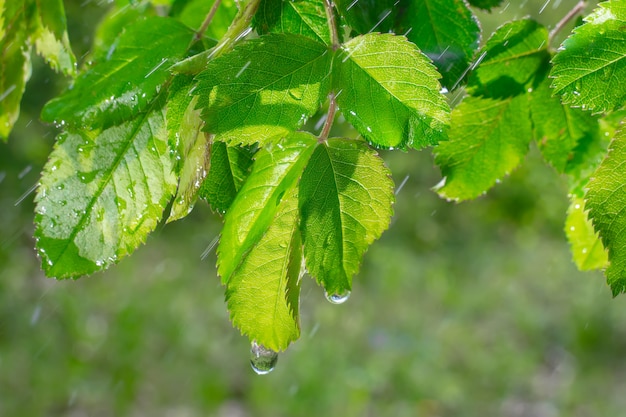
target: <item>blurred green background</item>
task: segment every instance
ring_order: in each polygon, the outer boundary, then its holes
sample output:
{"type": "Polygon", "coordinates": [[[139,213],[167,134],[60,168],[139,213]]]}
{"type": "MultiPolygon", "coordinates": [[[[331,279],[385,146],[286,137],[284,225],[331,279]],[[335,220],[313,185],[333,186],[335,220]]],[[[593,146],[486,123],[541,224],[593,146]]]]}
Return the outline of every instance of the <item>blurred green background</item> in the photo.
{"type": "MultiPolygon", "coordinates": [[[[302,291],[302,338],[279,358],[275,372],[260,378],[248,367],[249,343],[230,325],[215,267],[215,252],[202,259],[202,254],[219,233],[221,220],[202,202],[187,219],[158,229],[134,255],[108,271],[76,281],[56,281],[44,278],[33,248],[33,190],[57,132],[37,120],[42,104],[60,90],[64,81],[35,59],[34,74],[24,97],[22,115],[8,144],[0,145],[0,416],[208,416],[231,417],[262,416],[626,416],[626,367],[622,358],[626,348],[626,309],[624,296],[613,299],[601,273],[579,273],[572,264],[562,228],[567,206],[566,181],[544,165],[533,148],[525,164],[487,196],[473,202],[456,205],[439,199],[430,189],[440,178],[429,152],[383,153],[398,185],[407,179],[397,198],[392,226],[366,255],[350,301],[338,307],[327,302],[321,289],[307,278],[302,291]]],[[[560,20],[576,1],[530,1],[511,2],[492,13],[479,14],[487,35],[503,20],[531,14],[549,26],[560,20]]],[[[78,56],[88,51],[91,32],[107,6],[104,1],[66,1],[72,41],[78,56]]]]}

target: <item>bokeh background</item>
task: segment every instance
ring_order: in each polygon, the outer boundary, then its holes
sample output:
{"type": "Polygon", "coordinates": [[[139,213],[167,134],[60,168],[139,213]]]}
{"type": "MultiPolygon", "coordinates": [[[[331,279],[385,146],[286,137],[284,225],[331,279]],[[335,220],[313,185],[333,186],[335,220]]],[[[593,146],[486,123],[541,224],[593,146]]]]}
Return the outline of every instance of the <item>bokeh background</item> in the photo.
{"type": "MultiPolygon", "coordinates": [[[[221,287],[216,276],[214,252],[201,256],[218,235],[222,220],[201,202],[187,219],[159,228],[134,255],[107,271],[75,281],[54,281],[44,277],[33,249],[33,189],[58,131],[37,121],[42,104],[61,90],[65,82],[35,57],[34,73],[24,97],[22,115],[8,144],[0,144],[0,416],[166,416],[170,417],[325,416],[626,416],[626,297],[613,299],[601,273],[579,273],[571,261],[563,230],[567,199],[566,180],[544,165],[534,147],[523,165],[486,197],[458,205],[441,200],[429,189],[441,179],[429,152],[383,153],[397,184],[405,182],[398,194],[392,226],[367,252],[350,301],[340,306],[328,304],[321,289],[308,278],[302,287],[302,338],[281,355],[276,370],[267,376],[258,376],[249,368],[249,342],[230,326],[221,287]]],[[[551,27],[577,2],[569,0],[510,2],[490,13],[478,14],[488,35],[501,20],[531,15],[551,27]]],[[[93,29],[109,5],[107,1],[66,0],[72,42],[78,57],[89,49],[93,29]]]]}

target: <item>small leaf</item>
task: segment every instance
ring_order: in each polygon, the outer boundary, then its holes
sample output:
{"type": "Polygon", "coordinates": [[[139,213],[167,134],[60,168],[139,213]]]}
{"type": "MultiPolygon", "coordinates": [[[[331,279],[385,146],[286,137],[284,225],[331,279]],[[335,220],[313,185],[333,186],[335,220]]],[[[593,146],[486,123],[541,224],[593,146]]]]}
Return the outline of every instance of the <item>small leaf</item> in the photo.
{"type": "Polygon", "coordinates": [[[36,30],[33,36],[38,52],[50,65],[53,70],[75,77],[76,71],[76,59],[71,49],[67,32],[65,12],[62,0],[46,0],[37,2],[35,21],[36,30]]]}
{"type": "Polygon", "coordinates": [[[26,83],[30,77],[31,71],[31,63],[30,58],[31,50],[23,1],[8,1],[0,0],[0,51],[2,58],[0,62],[0,140],[6,141],[13,127],[19,116],[20,104],[26,83]]]}
{"type": "Polygon", "coordinates": [[[294,1],[272,0],[261,0],[258,10],[255,16],[254,25],[261,34],[272,33],[289,33],[303,35],[325,44],[330,44],[330,34],[324,4],[324,0],[306,0],[294,1]]]}
{"type": "Polygon", "coordinates": [[[321,283],[329,294],[343,294],[351,289],[352,277],[358,272],[362,257],[368,248],[382,233],[389,225],[392,214],[392,204],[394,200],[394,186],[388,170],[379,156],[364,143],[353,140],[335,138],[318,145],[301,179],[299,192],[305,259],[309,273],[321,283]]]}
{"type": "Polygon", "coordinates": [[[457,85],[469,67],[471,59],[478,48],[480,39],[480,29],[478,21],[469,8],[464,0],[423,0],[409,2],[408,9],[402,14],[404,18],[402,24],[403,30],[410,41],[414,42],[435,64],[442,75],[442,84],[451,89],[457,85]]]}
{"type": "Polygon", "coordinates": [[[140,245],[161,219],[164,208],[176,189],[176,179],[167,145],[163,114],[158,110],[100,132],[83,130],[79,133],[62,133],[43,171],[36,199],[36,229],[37,247],[42,258],[43,269],[48,276],[59,278],[77,277],[103,269],[130,253],[140,245]]]}
{"type": "Polygon", "coordinates": [[[598,120],[587,112],[562,105],[558,98],[552,96],[552,91],[549,86],[549,81],[546,77],[538,87],[533,90],[530,96],[531,116],[533,123],[533,131],[534,137],[545,160],[553,166],[558,172],[562,173],[571,168],[570,162],[574,159],[578,146],[593,140],[592,136],[599,135],[599,129],[598,120]]]}
{"type": "Polygon", "coordinates": [[[586,198],[586,207],[589,211],[589,216],[604,245],[608,250],[610,264],[605,272],[614,296],[626,291],[626,217],[624,207],[626,207],[626,189],[624,185],[624,179],[626,175],[626,130],[621,130],[614,138],[610,145],[608,154],[595,173],[588,185],[588,192],[586,198]]]}
{"type": "Polygon", "coordinates": [[[503,98],[525,93],[533,86],[536,77],[545,73],[542,68],[546,68],[550,57],[547,49],[549,45],[547,29],[533,20],[525,19],[507,23],[497,29],[487,42],[480,52],[468,81],[467,91],[473,95],[479,95],[492,98],[503,98]]]}
{"type": "Polygon", "coordinates": [[[570,244],[574,262],[580,270],[592,270],[605,268],[608,264],[608,255],[601,242],[590,221],[584,208],[585,203],[583,198],[579,197],[573,197],[568,210],[565,226],[565,231],[570,244]]]}
{"type": "Polygon", "coordinates": [[[600,3],[593,13],[584,19],[586,23],[576,28],[571,36],[564,41],[554,58],[551,76],[555,78],[553,84],[556,94],[560,94],[564,103],[598,112],[605,112],[624,107],[626,100],[626,90],[623,83],[626,78],[626,3],[620,0],[600,3]]]}
{"type": "Polygon", "coordinates": [[[167,106],[167,118],[168,140],[170,147],[176,154],[177,162],[174,169],[179,179],[176,194],[168,221],[169,222],[183,218],[190,213],[195,203],[200,187],[203,182],[209,168],[210,154],[210,136],[202,131],[203,122],[200,117],[200,112],[196,110],[197,96],[192,96],[191,91],[195,85],[192,77],[180,75],[175,78],[170,87],[170,94],[167,106]]]}
{"type": "Polygon", "coordinates": [[[250,147],[230,146],[220,141],[214,141],[212,145],[211,152],[210,169],[207,177],[200,188],[199,195],[203,198],[207,200],[214,210],[222,214],[226,212],[234,200],[245,179],[247,178],[251,166],[253,162],[253,157],[256,151],[256,147],[250,147]]]}
{"type": "Polygon", "coordinates": [[[393,26],[400,9],[398,6],[398,0],[338,0],[334,2],[345,21],[357,34],[365,34],[373,32],[389,32],[393,26]]]}
{"type": "Polygon", "coordinates": [[[528,96],[522,95],[502,100],[496,100],[469,96],[453,110],[451,123],[450,140],[442,142],[435,148],[436,162],[441,169],[444,180],[436,189],[441,196],[453,200],[463,200],[475,198],[484,193],[491,187],[520,164],[527,151],[532,134],[529,113],[528,96]]]}
{"type": "Polygon", "coordinates": [[[87,126],[93,128],[105,128],[129,119],[145,109],[158,93],[161,87],[170,77],[168,68],[184,56],[193,37],[193,32],[183,25],[171,19],[153,17],[134,22],[121,34],[116,46],[104,60],[96,63],[78,76],[73,87],[46,104],[42,112],[42,118],[49,122],[65,123],[71,126],[87,126]],[[161,36],[155,37],[155,32],[161,36]]]}
{"type": "Polygon", "coordinates": [[[301,246],[298,226],[297,183],[318,141],[311,135],[306,133],[295,133],[276,144],[267,146],[258,153],[251,172],[226,215],[221,239],[218,249],[218,272],[227,288],[226,295],[233,323],[252,339],[272,350],[284,350],[299,334],[298,311],[297,301],[299,292],[298,283],[301,271],[301,246]]]}
{"type": "Polygon", "coordinates": [[[389,148],[422,147],[435,144],[444,137],[448,121],[449,108],[444,97],[440,92],[439,75],[427,57],[420,53],[414,45],[403,37],[387,34],[371,34],[357,37],[344,44],[335,61],[333,73],[333,86],[337,95],[337,102],[347,120],[370,142],[377,146],[389,148]]]}
{"type": "Polygon", "coordinates": [[[489,10],[502,4],[504,0],[468,0],[471,6],[472,6],[486,10],[489,10]]]}
{"type": "Polygon", "coordinates": [[[330,70],[331,56],[326,46],[303,36],[279,34],[270,34],[240,44],[230,52],[210,61],[206,70],[198,75],[195,93],[199,95],[198,105],[202,110],[202,116],[206,123],[205,130],[216,135],[216,139],[232,144],[263,144],[286,135],[302,126],[306,119],[316,113],[328,92],[328,78],[330,70]]]}

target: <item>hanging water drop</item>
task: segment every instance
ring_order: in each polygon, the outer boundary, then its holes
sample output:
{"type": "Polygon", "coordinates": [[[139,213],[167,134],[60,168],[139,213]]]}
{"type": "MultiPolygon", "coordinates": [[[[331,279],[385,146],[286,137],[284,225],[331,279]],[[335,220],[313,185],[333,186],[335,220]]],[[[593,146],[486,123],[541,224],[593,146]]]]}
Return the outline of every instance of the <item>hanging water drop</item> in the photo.
{"type": "Polygon", "coordinates": [[[264,375],[270,373],[275,368],[278,358],[278,353],[259,344],[253,341],[251,345],[250,356],[250,362],[251,366],[255,373],[259,375],[264,375]]]}
{"type": "Polygon", "coordinates": [[[342,304],[348,300],[350,296],[351,292],[348,290],[344,290],[343,292],[330,294],[327,292],[325,292],[325,297],[326,295],[327,300],[333,304],[342,304]]]}

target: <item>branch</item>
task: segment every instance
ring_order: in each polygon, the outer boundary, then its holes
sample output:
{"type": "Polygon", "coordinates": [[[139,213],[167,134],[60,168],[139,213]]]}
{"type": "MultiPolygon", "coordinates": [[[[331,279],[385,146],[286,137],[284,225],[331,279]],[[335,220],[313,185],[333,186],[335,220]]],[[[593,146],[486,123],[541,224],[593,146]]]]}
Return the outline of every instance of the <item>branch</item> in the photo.
{"type": "Polygon", "coordinates": [[[318,138],[318,142],[323,142],[327,140],[329,136],[333,123],[335,115],[337,109],[336,102],[336,97],[332,91],[329,95],[329,102],[330,100],[327,117],[324,124],[323,128],[318,138]]]}
{"type": "Polygon", "coordinates": [[[195,34],[194,41],[197,41],[201,39],[208,28],[221,3],[222,0],[215,0],[213,5],[206,17],[201,26],[195,34]]]}
{"type": "Polygon", "coordinates": [[[332,0],[324,0],[325,7],[329,29],[330,29],[331,42],[333,50],[339,49],[340,45],[339,36],[335,19],[332,0]]]}
{"type": "Polygon", "coordinates": [[[578,14],[583,11],[586,6],[586,0],[580,0],[556,25],[553,30],[549,34],[549,38],[551,42],[557,34],[578,14]]]}

